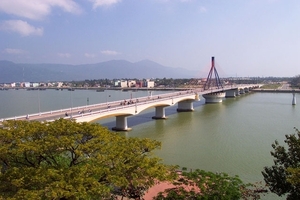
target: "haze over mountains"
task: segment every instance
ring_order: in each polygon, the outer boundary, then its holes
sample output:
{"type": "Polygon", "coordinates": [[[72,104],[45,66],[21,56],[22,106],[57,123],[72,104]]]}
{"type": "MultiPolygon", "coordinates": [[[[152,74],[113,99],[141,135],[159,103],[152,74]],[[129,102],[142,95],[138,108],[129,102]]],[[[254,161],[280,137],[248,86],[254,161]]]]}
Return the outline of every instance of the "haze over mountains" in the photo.
{"type": "Polygon", "coordinates": [[[16,63],[8,61],[0,61],[0,83],[22,82],[63,81],[76,81],[90,79],[88,80],[97,79],[115,79],[136,78],[140,79],[159,78],[200,78],[194,76],[198,73],[194,71],[188,70],[181,68],[166,67],[150,60],[144,60],[134,63],[124,60],[112,60],[110,61],[93,64],[70,65],[64,64],[34,64],[16,63]]]}

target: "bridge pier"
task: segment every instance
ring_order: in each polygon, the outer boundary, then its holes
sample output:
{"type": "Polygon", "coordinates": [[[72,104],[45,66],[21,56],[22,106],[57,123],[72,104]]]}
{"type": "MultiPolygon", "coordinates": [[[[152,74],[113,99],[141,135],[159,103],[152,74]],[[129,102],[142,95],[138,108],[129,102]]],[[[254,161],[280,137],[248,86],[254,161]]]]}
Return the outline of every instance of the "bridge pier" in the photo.
{"type": "Polygon", "coordinates": [[[158,106],[156,107],[155,108],[155,116],[152,117],[152,119],[166,119],[167,117],[165,115],[165,107],[168,107],[166,106],[158,106]]]}
{"type": "Polygon", "coordinates": [[[226,96],[226,98],[231,97],[236,97],[236,90],[229,90],[227,91],[226,92],[225,98],[226,96]]]}
{"type": "Polygon", "coordinates": [[[293,94],[292,105],[296,105],[296,97],[294,92],[293,94]]]}
{"type": "Polygon", "coordinates": [[[177,112],[187,112],[194,111],[193,104],[194,100],[186,100],[178,102],[178,105],[177,112]]]}
{"type": "Polygon", "coordinates": [[[223,98],[225,98],[225,92],[217,92],[215,93],[210,93],[202,95],[205,99],[205,102],[208,103],[218,103],[222,102],[223,98]]]}
{"type": "Polygon", "coordinates": [[[122,115],[120,116],[116,116],[116,127],[113,127],[112,130],[119,131],[128,131],[132,129],[130,128],[128,128],[127,121],[127,117],[130,115],[122,115]]]}

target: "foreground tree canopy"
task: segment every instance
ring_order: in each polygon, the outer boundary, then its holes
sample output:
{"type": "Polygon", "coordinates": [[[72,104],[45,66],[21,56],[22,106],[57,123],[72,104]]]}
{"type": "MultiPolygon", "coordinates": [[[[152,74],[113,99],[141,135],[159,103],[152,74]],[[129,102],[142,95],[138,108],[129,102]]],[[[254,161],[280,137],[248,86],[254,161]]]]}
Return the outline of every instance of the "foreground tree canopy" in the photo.
{"type": "Polygon", "coordinates": [[[144,191],[151,187],[158,180],[169,180],[174,177],[174,167],[162,164],[160,159],[151,155],[152,151],[160,147],[160,143],[149,139],[128,138],[122,137],[97,124],[83,123],[78,123],[68,120],[60,119],[53,122],[19,121],[8,121],[3,123],[3,126],[0,130],[0,165],[1,169],[0,176],[0,199],[105,199],[109,199],[116,195],[133,198],[137,198],[143,195],[144,191]]]}
{"type": "Polygon", "coordinates": [[[297,128],[295,134],[287,135],[285,140],[286,146],[280,146],[277,140],[272,145],[273,150],[271,154],[274,158],[274,165],[270,167],[265,167],[262,172],[265,181],[271,192],[277,194],[278,196],[287,195],[287,199],[300,199],[300,131],[297,128]]]}

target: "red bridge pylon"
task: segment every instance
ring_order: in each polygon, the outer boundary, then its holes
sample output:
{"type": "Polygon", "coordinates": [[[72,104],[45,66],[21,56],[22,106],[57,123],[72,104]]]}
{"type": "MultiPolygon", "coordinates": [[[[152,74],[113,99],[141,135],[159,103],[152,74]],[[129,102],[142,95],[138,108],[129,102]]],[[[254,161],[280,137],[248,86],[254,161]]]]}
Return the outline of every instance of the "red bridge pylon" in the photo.
{"type": "Polygon", "coordinates": [[[207,77],[206,82],[204,86],[204,90],[207,90],[213,87],[216,88],[220,89],[223,88],[222,84],[217,71],[215,67],[214,57],[212,57],[211,64],[211,68],[207,77]],[[213,76],[214,73],[214,78],[213,76]]]}

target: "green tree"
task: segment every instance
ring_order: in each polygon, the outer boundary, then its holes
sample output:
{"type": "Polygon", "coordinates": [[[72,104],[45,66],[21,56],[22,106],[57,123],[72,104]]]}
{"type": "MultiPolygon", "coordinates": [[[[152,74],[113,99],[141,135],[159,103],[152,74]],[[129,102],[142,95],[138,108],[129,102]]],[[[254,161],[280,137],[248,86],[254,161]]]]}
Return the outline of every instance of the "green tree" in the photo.
{"type": "Polygon", "coordinates": [[[223,200],[256,199],[260,199],[260,192],[266,192],[263,187],[258,187],[258,185],[250,184],[244,184],[237,175],[232,177],[225,173],[215,173],[197,169],[192,172],[184,172],[180,175],[178,180],[173,183],[175,187],[164,191],[158,194],[154,199],[157,200],[191,200],[214,199],[223,200]]]}
{"type": "Polygon", "coordinates": [[[152,156],[152,151],[160,147],[160,143],[149,139],[128,138],[122,137],[97,124],[83,123],[76,123],[75,121],[60,119],[52,122],[22,121],[8,121],[3,123],[3,127],[0,130],[0,164],[1,168],[0,179],[0,199],[90,199],[109,199],[116,195],[138,198],[143,195],[143,192],[153,185],[155,180],[168,180],[174,176],[172,172],[174,167],[163,165],[160,159],[152,156]]]}
{"type": "Polygon", "coordinates": [[[270,167],[265,167],[262,172],[265,181],[271,192],[277,194],[278,196],[287,195],[287,199],[300,199],[300,178],[299,174],[300,168],[300,134],[299,130],[295,128],[296,132],[295,134],[285,135],[286,139],[284,141],[288,146],[280,146],[277,140],[272,144],[273,151],[271,151],[271,154],[274,158],[274,165],[270,167]]]}
{"type": "Polygon", "coordinates": [[[300,86],[300,75],[296,75],[298,76],[293,77],[290,82],[292,87],[294,87],[299,88],[300,86]]]}

